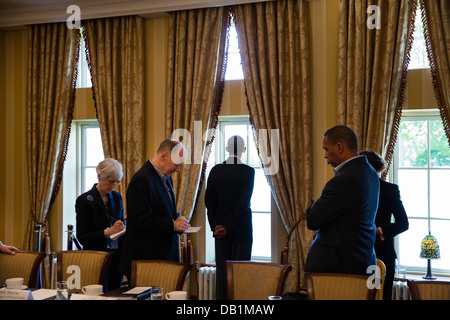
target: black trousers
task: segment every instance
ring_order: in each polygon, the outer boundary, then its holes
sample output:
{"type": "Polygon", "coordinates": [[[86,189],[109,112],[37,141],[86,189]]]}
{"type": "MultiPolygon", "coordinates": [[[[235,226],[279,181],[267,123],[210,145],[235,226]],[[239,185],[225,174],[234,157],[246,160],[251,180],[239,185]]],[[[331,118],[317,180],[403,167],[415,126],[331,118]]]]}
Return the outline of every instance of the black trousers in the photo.
{"type": "Polygon", "coordinates": [[[104,292],[107,292],[120,288],[122,282],[123,276],[119,270],[120,254],[120,250],[116,249],[111,249],[106,251],[111,252],[115,254],[113,254],[107,271],[105,285],[104,292]]]}
{"type": "Polygon", "coordinates": [[[227,300],[227,283],[226,260],[251,260],[252,241],[247,241],[228,239],[217,239],[216,237],[215,242],[216,268],[216,300],[227,300]]]}
{"type": "Polygon", "coordinates": [[[384,257],[384,260],[380,258],[385,264],[386,268],[385,283],[384,282],[383,293],[383,300],[392,300],[392,296],[393,284],[395,269],[395,258],[391,257],[384,257]]]}

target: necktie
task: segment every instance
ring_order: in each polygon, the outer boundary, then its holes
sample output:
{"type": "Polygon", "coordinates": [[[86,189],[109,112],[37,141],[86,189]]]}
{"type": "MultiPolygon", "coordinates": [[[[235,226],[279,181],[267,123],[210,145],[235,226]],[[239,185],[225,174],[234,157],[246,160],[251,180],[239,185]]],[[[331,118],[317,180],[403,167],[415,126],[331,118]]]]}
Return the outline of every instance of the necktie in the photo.
{"type": "Polygon", "coordinates": [[[172,201],[173,202],[172,194],[171,190],[170,185],[167,178],[165,180],[164,178],[164,183],[165,185],[170,198],[172,201]]]}

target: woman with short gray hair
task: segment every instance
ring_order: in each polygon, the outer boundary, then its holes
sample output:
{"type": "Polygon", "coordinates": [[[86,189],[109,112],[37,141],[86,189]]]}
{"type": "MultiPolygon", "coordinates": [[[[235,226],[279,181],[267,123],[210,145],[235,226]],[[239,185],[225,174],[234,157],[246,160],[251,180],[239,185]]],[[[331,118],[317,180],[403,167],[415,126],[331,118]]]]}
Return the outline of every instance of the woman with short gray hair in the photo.
{"type": "Polygon", "coordinates": [[[92,250],[113,252],[114,254],[109,266],[104,291],[110,291],[119,288],[121,284],[122,278],[118,268],[123,237],[112,239],[110,236],[125,230],[122,196],[117,192],[113,190],[120,182],[123,176],[123,168],[121,163],[114,159],[110,158],[106,158],[98,164],[96,168],[98,183],[94,184],[91,190],[84,193],[77,198],[75,207],[76,211],[77,231],[77,237],[82,245],[84,250],[92,250]]]}

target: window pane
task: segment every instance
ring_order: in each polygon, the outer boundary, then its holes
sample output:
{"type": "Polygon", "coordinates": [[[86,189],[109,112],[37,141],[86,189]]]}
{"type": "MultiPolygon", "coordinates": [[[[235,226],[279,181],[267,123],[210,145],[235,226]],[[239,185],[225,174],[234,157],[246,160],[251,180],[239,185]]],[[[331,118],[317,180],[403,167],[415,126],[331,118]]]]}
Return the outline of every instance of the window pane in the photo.
{"type": "Polygon", "coordinates": [[[251,202],[251,207],[252,211],[262,211],[266,212],[271,210],[271,194],[269,185],[264,174],[263,169],[255,169],[255,174],[254,187],[251,202]]]}
{"type": "Polygon", "coordinates": [[[253,227],[253,238],[252,257],[271,257],[271,217],[270,213],[252,213],[253,227]]]}
{"type": "Polygon", "coordinates": [[[440,259],[434,260],[431,261],[432,268],[446,269],[450,269],[450,232],[449,234],[450,226],[450,221],[435,220],[431,220],[430,226],[431,233],[437,240],[439,244],[440,250],[440,259]]]}
{"type": "Polygon", "coordinates": [[[236,29],[234,23],[231,23],[229,30],[228,44],[227,67],[225,76],[225,80],[240,80],[244,79],[243,71],[241,63],[241,59],[238,40],[236,29]]]}
{"type": "Polygon", "coordinates": [[[449,185],[450,177],[450,170],[430,170],[430,217],[437,218],[445,218],[450,219],[450,183],[449,185]]]}
{"type": "Polygon", "coordinates": [[[423,28],[422,17],[420,6],[418,6],[416,12],[414,33],[413,34],[413,42],[410,53],[410,61],[407,69],[429,68],[429,62],[426,47],[423,28]]]}
{"type": "Polygon", "coordinates": [[[83,193],[91,189],[95,183],[98,183],[96,168],[85,168],[84,186],[83,187],[82,193],[83,193]]]}
{"type": "Polygon", "coordinates": [[[430,120],[430,167],[450,167],[450,148],[448,144],[448,140],[443,127],[441,119],[436,120],[430,120]]]}
{"type": "Polygon", "coordinates": [[[239,53],[240,51],[239,46],[237,33],[236,28],[234,23],[231,23],[229,29],[229,45],[228,52],[235,53],[239,53]]]}
{"type": "Polygon", "coordinates": [[[402,121],[399,130],[399,167],[427,167],[427,120],[421,121],[402,121]]]}
{"type": "Polygon", "coordinates": [[[408,216],[413,217],[428,217],[428,191],[427,170],[416,170],[398,169],[398,184],[405,209],[408,216]]]}
{"type": "Polygon", "coordinates": [[[251,125],[248,125],[248,129],[249,145],[248,149],[249,165],[253,167],[261,167],[261,163],[258,154],[257,150],[256,145],[254,142],[253,131],[251,125]]]}
{"type": "Polygon", "coordinates": [[[427,219],[409,219],[409,229],[406,231],[398,235],[399,239],[399,246],[401,249],[397,252],[401,266],[409,266],[426,267],[426,260],[420,259],[420,245],[422,240],[428,233],[428,224],[427,219]]]}
{"type": "Polygon", "coordinates": [[[85,157],[86,161],[85,166],[97,166],[99,162],[103,160],[104,156],[101,139],[99,127],[95,128],[86,127],[85,130],[85,136],[86,150],[85,148],[86,155],[85,157]]]}
{"type": "Polygon", "coordinates": [[[244,79],[244,77],[241,62],[241,58],[240,53],[231,53],[229,52],[227,57],[227,69],[226,71],[225,80],[240,80],[244,79]]]}
{"type": "Polygon", "coordinates": [[[92,87],[91,76],[87,61],[85,45],[84,37],[82,35],[80,38],[80,45],[78,63],[78,72],[76,88],[85,88],[92,87]]]}

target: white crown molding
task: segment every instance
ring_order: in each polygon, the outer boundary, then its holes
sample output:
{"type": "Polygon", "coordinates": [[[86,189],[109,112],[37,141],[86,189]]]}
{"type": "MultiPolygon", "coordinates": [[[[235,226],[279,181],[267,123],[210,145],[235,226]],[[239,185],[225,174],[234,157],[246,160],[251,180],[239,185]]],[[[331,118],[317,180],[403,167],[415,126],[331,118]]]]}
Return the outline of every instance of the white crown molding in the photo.
{"type": "Polygon", "coordinates": [[[173,11],[211,7],[230,5],[255,2],[272,1],[270,0],[180,0],[40,0],[0,0],[0,28],[5,28],[9,29],[32,24],[59,22],[66,21],[71,14],[66,12],[69,5],[79,5],[82,20],[117,16],[132,15],[134,14],[149,17],[159,16],[168,12],[173,11]]]}

